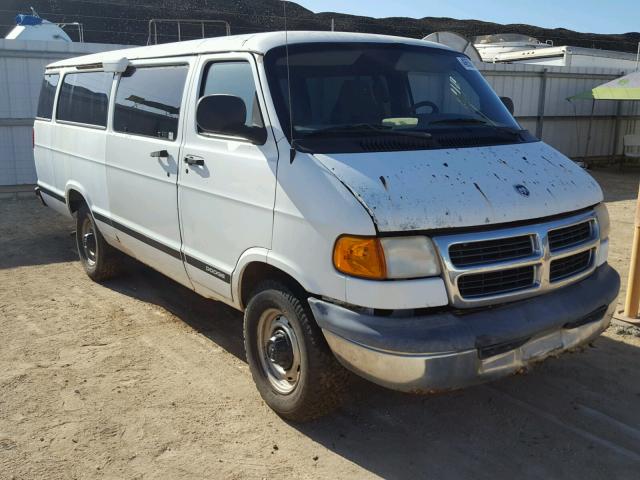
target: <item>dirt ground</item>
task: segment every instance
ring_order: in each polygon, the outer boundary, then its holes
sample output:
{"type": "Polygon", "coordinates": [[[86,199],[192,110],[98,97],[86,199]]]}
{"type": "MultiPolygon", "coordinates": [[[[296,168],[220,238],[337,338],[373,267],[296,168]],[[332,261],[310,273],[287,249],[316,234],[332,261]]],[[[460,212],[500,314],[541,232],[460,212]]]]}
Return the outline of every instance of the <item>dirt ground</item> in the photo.
{"type": "MultiPolygon", "coordinates": [[[[303,426],[285,423],[264,405],[255,389],[244,358],[240,314],[219,303],[207,301],[149,269],[133,262],[125,276],[101,286],[89,281],[76,259],[71,223],[42,206],[30,195],[5,194],[0,203],[0,479],[138,478],[182,479],[187,478],[366,478],[417,479],[639,478],[640,458],[640,330],[612,326],[591,348],[548,361],[528,374],[450,394],[427,397],[402,395],[357,380],[350,400],[337,414],[303,426]]],[[[605,189],[612,219],[610,260],[626,280],[639,173],[603,170],[592,172],[605,189]]]]}

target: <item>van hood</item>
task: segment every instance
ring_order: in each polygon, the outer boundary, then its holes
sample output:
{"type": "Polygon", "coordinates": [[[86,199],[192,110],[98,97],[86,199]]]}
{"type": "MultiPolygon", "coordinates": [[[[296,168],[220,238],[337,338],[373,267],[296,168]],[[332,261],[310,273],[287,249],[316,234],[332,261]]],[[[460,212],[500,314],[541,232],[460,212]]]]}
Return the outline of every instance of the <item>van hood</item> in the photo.
{"type": "Polygon", "coordinates": [[[380,232],[389,232],[457,228],[535,219],[574,211],[595,205],[603,200],[602,192],[596,181],[571,160],[542,141],[522,144],[485,147],[393,152],[334,154],[315,154],[316,158],[335,175],[356,197],[368,211],[380,232]]]}

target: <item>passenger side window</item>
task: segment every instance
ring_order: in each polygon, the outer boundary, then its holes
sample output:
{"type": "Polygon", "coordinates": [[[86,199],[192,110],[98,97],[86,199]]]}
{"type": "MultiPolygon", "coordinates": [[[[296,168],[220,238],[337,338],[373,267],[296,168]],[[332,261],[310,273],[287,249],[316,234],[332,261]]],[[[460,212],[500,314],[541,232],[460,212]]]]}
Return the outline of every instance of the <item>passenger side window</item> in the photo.
{"type": "Polygon", "coordinates": [[[122,75],[117,88],[113,125],[114,131],[157,138],[161,138],[173,141],[177,136],[181,104],[188,70],[188,65],[172,66],[128,68],[122,75]]]}
{"type": "Polygon", "coordinates": [[[65,75],[62,84],[59,96],[57,114],[56,119],[64,121],[106,127],[110,92],[114,74],[105,72],[88,72],[86,73],[74,73],[65,75]]]}
{"type": "Polygon", "coordinates": [[[242,61],[235,62],[225,62],[211,63],[206,66],[202,85],[199,98],[211,95],[231,95],[241,98],[245,104],[247,113],[245,122],[245,126],[248,130],[257,131],[264,131],[264,124],[259,105],[256,87],[254,82],[252,69],[249,63],[242,61]]]}
{"type": "Polygon", "coordinates": [[[55,96],[56,91],[59,80],[59,74],[45,74],[40,93],[36,117],[42,119],[51,120],[52,116],[55,96]]]}

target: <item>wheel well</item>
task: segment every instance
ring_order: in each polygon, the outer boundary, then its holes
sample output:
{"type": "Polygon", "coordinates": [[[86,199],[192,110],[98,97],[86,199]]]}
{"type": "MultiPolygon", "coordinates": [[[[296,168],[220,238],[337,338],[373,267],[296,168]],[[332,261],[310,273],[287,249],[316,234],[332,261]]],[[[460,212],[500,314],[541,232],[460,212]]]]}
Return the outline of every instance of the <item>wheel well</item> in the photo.
{"type": "Polygon", "coordinates": [[[307,294],[305,290],[293,277],[279,269],[263,262],[252,262],[245,267],[242,277],[240,287],[240,294],[241,306],[245,308],[250,299],[251,294],[262,281],[269,280],[277,280],[285,284],[295,292],[302,295],[307,294]]]}
{"type": "Polygon", "coordinates": [[[87,204],[84,198],[78,191],[71,189],[68,193],[68,203],[69,209],[72,214],[76,212],[82,205],[87,204]]]}

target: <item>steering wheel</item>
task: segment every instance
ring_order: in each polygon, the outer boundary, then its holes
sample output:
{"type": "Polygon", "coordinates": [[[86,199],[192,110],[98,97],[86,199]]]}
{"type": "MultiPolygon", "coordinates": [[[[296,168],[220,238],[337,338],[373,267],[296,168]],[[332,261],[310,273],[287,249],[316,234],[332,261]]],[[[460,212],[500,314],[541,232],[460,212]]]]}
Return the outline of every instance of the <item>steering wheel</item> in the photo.
{"type": "Polygon", "coordinates": [[[439,113],[439,109],[437,105],[434,103],[430,101],[424,100],[426,101],[421,101],[416,103],[411,106],[411,109],[413,114],[417,114],[417,110],[420,108],[425,107],[431,107],[431,111],[430,114],[434,114],[439,113]]]}

